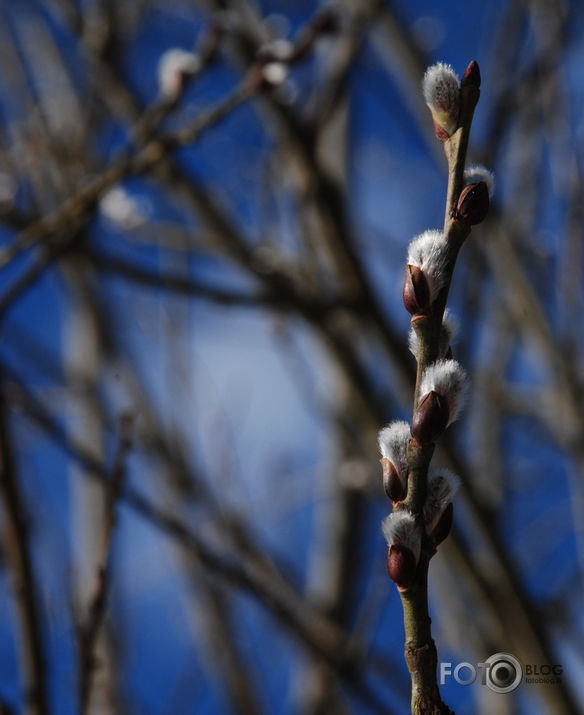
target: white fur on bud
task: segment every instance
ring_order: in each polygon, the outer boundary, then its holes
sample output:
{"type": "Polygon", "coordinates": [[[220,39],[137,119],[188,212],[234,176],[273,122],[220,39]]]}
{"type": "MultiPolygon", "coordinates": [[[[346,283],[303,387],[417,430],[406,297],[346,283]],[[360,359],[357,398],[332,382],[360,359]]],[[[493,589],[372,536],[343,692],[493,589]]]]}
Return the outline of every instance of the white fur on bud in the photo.
{"type": "Polygon", "coordinates": [[[286,79],[288,72],[288,66],[282,62],[275,61],[267,63],[262,69],[262,76],[270,85],[279,85],[286,79]]]}
{"type": "MultiPolygon", "coordinates": [[[[458,324],[456,320],[449,309],[445,309],[441,329],[439,344],[439,357],[443,359],[452,345],[458,331],[458,324]]],[[[408,337],[408,345],[411,352],[417,359],[419,348],[419,343],[417,334],[414,328],[411,326],[408,337]]]]}
{"type": "Polygon", "coordinates": [[[439,357],[443,358],[445,356],[455,340],[458,329],[458,323],[451,311],[447,308],[444,313],[441,329],[439,344],[439,357]]]}
{"type": "Polygon", "coordinates": [[[432,114],[435,123],[441,127],[448,136],[452,135],[457,128],[460,105],[460,96],[459,79],[450,65],[439,62],[428,68],[425,73],[422,84],[424,98],[432,114]]]}
{"type": "Polygon", "coordinates": [[[490,199],[493,197],[495,189],[495,183],[494,174],[482,165],[476,164],[477,165],[472,165],[466,168],[464,172],[464,179],[465,185],[473,184],[483,182],[487,185],[490,199]]]}
{"type": "Polygon", "coordinates": [[[105,193],[101,198],[99,202],[99,208],[104,217],[126,230],[131,230],[136,229],[144,225],[148,217],[143,205],[141,205],[140,201],[127,192],[127,190],[121,186],[116,186],[105,193]]]}
{"type": "Polygon", "coordinates": [[[417,564],[419,559],[421,548],[421,535],[419,530],[411,513],[403,511],[393,512],[386,517],[382,522],[382,531],[389,546],[402,545],[409,549],[413,554],[417,564]]]}
{"type": "Polygon", "coordinates": [[[408,338],[408,345],[411,352],[417,360],[419,348],[419,342],[417,334],[414,328],[410,327],[408,338]]]}
{"type": "Polygon", "coordinates": [[[420,401],[426,393],[433,391],[437,393],[447,401],[449,412],[448,425],[454,421],[464,403],[468,387],[468,379],[466,373],[460,364],[454,360],[439,360],[430,365],[425,371],[420,386],[420,401]]]}
{"type": "Polygon", "coordinates": [[[427,490],[427,494],[423,509],[426,532],[429,534],[433,531],[447,506],[453,499],[459,487],[460,483],[460,478],[448,469],[443,469],[431,477],[428,483],[427,490]]]}
{"type": "Polygon", "coordinates": [[[407,482],[408,465],[407,456],[407,448],[410,438],[410,425],[404,421],[394,421],[379,431],[378,438],[378,444],[382,457],[389,459],[393,465],[403,485],[407,482]]]}
{"type": "Polygon", "coordinates": [[[195,75],[201,68],[201,61],[198,55],[180,48],[171,48],[165,52],[161,57],[158,64],[158,81],[161,94],[167,97],[176,97],[182,90],[184,77],[195,75]]]}
{"type": "Polygon", "coordinates": [[[408,254],[407,263],[420,268],[423,272],[428,282],[430,293],[430,302],[433,301],[444,284],[446,279],[447,249],[447,243],[443,233],[436,230],[428,230],[413,239],[408,248],[408,254]]]}

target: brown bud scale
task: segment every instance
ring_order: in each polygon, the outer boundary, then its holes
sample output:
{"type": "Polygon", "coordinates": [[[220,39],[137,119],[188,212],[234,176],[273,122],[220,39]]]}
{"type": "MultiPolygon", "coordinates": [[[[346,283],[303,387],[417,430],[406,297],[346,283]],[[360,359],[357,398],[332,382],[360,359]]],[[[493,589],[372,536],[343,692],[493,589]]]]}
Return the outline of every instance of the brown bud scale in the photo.
{"type": "Polygon", "coordinates": [[[450,532],[453,521],[453,503],[451,502],[446,506],[431,535],[435,548],[446,539],[450,532]]]}
{"type": "Polygon", "coordinates": [[[416,442],[421,445],[426,445],[435,441],[444,431],[448,425],[449,417],[449,409],[447,401],[438,393],[434,391],[430,391],[421,400],[414,414],[411,426],[411,433],[416,442]]]}
{"type": "Polygon", "coordinates": [[[383,486],[388,499],[394,503],[401,501],[405,497],[403,485],[393,464],[390,460],[386,458],[380,459],[383,472],[383,486]]]}
{"type": "Polygon", "coordinates": [[[426,314],[430,307],[430,288],[426,277],[422,269],[414,265],[406,264],[406,275],[403,288],[403,300],[405,308],[413,315],[417,315],[426,314]]]}
{"type": "Polygon", "coordinates": [[[451,135],[439,124],[433,119],[434,128],[436,137],[439,141],[444,142],[449,139],[451,135]]]}
{"type": "Polygon", "coordinates": [[[464,73],[461,80],[461,87],[469,86],[473,86],[480,89],[481,82],[481,78],[480,69],[478,63],[474,60],[469,63],[469,64],[464,73]]]}
{"type": "Polygon", "coordinates": [[[415,579],[416,569],[416,561],[414,555],[411,550],[401,544],[394,544],[388,548],[387,568],[389,576],[394,583],[402,590],[406,590],[411,587],[415,579]]]}
{"type": "Polygon", "coordinates": [[[459,197],[456,210],[457,216],[471,226],[482,222],[486,216],[488,212],[490,202],[488,188],[486,182],[481,182],[470,184],[464,188],[459,197]]]}

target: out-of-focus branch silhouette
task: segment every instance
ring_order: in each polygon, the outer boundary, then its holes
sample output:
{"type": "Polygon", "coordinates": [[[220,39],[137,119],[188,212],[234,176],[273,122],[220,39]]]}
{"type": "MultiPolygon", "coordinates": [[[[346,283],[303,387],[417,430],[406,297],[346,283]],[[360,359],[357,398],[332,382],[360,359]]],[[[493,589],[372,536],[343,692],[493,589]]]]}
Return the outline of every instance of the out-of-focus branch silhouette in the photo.
{"type": "Polygon", "coordinates": [[[12,437],[7,417],[6,400],[0,398],[0,450],[1,492],[4,517],[4,553],[8,560],[14,583],[21,638],[21,660],[26,702],[33,712],[48,713],[46,665],[42,639],[40,602],[38,585],[33,566],[30,546],[29,527],[26,521],[12,447],[12,437]]]}

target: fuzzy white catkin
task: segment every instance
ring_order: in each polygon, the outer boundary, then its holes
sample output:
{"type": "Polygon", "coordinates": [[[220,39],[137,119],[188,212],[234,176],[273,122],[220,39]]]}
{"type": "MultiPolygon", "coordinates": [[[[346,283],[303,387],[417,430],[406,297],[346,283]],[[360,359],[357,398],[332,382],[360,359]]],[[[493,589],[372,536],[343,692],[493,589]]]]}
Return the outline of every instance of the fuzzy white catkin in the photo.
{"type": "Polygon", "coordinates": [[[484,165],[476,164],[466,168],[464,172],[464,180],[466,185],[480,182],[484,182],[487,186],[489,194],[489,198],[493,196],[495,191],[495,183],[494,174],[483,166],[484,165]]]}
{"type": "Polygon", "coordinates": [[[262,72],[264,79],[272,85],[279,85],[286,79],[288,71],[287,65],[282,62],[270,62],[263,67],[262,72]]]}
{"type": "Polygon", "coordinates": [[[408,511],[400,511],[391,513],[382,522],[382,531],[389,546],[401,544],[408,548],[413,554],[417,563],[419,559],[421,547],[421,538],[420,531],[416,525],[414,518],[408,511]]]}
{"type": "Polygon", "coordinates": [[[378,435],[378,444],[382,457],[389,459],[395,468],[398,475],[403,484],[405,484],[408,470],[407,451],[407,447],[411,436],[410,429],[410,425],[404,421],[394,421],[382,429],[378,435]]]}
{"type": "Polygon", "coordinates": [[[180,48],[172,48],[163,53],[158,63],[158,81],[161,94],[168,97],[174,97],[179,93],[182,85],[182,79],[183,75],[191,75],[199,71],[201,65],[201,61],[198,55],[180,48]]]}
{"type": "Polygon", "coordinates": [[[430,365],[425,371],[420,386],[420,395],[422,396],[431,391],[435,391],[445,398],[449,407],[449,425],[455,420],[465,400],[468,388],[468,378],[462,366],[456,360],[439,360],[430,365]]]}
{"type": "Polygon", "coordinates": [[[444,313],[443,318],[439,342],[439,356],[443,358],[455,341],[458,330],[458,323],[451,311],[447,308],[444,313]]]}
{"type": "Polygon", "coordinates": [[[439,62],[431,66],[426,71],[422,83],[423,96],[435,120],[449,135],[453,134],[457,127],[460,103],[459,79],[450,65],[439,62]]]}
{"type": "Polygon", "coordinates": [[[99,207],[102,214],[106,219],[118,225],[127,230],[137,229],[147,221],[147,215],[139,201],[133,197],[121,186],[117,186],[106,192],[99,201],[99,207]]]}
{"type": "Polygon", "coordinates": [[[448,505],[453,499],[460,485],[460,480],[458,476],[448,469],[443,469],[431,477],[428,483],[426,500],[424,506],[424,519],[427,532],[431,533],[435,527],[444,511],[448,505]]]}
{"type": "Polygon", "coordinates": [[[428,230],[413,239],[408,248],[407,263],[418,267],[424,272],[430,289],[430,302],[434,299],[444,284],[446,279],[447,253],[447,243],[443,233],[436,230],[428,230]]]}

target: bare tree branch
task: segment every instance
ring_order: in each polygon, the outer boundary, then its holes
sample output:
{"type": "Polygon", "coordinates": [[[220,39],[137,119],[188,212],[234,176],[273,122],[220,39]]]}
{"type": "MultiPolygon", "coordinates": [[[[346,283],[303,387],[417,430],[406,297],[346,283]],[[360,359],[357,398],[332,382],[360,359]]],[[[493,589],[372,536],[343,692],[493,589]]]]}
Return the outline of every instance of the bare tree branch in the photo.
{"type": "Polygon", "coordinates": [[[46,680],[45,657],[41,625],[41,603],[31,554],[29,532],[12,449],[12,437],[10,431],[6,399],[4,395],[0,395],[0,487],[5,520],[4,549],[9,561],[14,585],[15,606],[19,615],[21,634],[20,648],[22,661],[24,688],[24,706],[26,712],[36,715],[47,715],[49,711],[46,680]]]}

